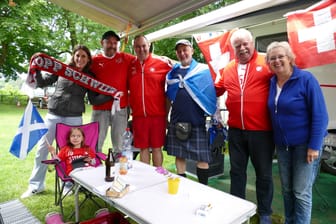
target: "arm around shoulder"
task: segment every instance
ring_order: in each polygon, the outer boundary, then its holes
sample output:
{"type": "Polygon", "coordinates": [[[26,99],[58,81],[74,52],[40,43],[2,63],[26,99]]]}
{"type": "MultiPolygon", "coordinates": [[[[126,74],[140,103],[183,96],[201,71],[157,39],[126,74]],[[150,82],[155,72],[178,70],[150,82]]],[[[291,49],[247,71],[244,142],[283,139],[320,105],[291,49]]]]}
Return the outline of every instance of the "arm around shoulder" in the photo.
{"type": "Polygon", "coordinates": [[[99,105],[109,101],[113,100],[113,97],[108,95],[104,95],[93,91],[91,90],[89,90],[88,95],[88,97],[90,104],[95,105],[99,105]]]}

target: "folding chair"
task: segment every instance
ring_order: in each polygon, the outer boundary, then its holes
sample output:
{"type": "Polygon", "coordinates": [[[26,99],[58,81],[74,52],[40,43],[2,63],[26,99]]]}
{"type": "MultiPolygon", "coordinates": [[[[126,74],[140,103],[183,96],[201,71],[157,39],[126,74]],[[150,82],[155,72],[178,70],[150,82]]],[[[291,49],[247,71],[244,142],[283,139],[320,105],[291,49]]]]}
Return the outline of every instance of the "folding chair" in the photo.
{"type": "MultiPolygon", "coordinates": [[[[94,150],[96,149],[98,140],[99,132],[99,126],[98,122],[94,122],[90,123],[77,126],[71,126],[66,124],[60,123],[56,123],[56,134],[55,138],[57,146],[56,151],[58,152],[61,148],[67,144],[67,136],[69,131],[74,127],[78,127],[82,129],[85,135],[85,143],[89,146],[94,150]]],[[[74,186],[72,178],[65,173],[66,168],[64,167],[66,166],[64,161],[60,161],[56,159],[41,161],[46,164],[54,164],[56,173],[55,182],[55,205],[60,205],[61,213],[64,217],[63,205],[63,201],[69,193],[73,188],[74,186]],[[72,183],[72,187],[69,191],[64,194],[63,192],[67,183],[72,183]]],[[[93,201],[99,208],[100,206],[93,198],[93,194],[83,189],[85,196],[84,200],[80,203],[79,208],[89,199],[93,201]]],[[[106,160],[106,156],[102,153],[96,153],[96,166],[102,165],[102,160],[106,160]]],[[[73,215],[72,213],[70,217],[73,215]]]]}

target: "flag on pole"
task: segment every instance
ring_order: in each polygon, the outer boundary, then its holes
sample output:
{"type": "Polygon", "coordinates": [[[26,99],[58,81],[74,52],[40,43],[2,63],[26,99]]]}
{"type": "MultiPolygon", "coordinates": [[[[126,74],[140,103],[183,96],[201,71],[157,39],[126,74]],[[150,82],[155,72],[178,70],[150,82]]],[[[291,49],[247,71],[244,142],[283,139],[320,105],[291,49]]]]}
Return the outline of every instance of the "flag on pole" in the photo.
{"type": "Polygon", "coordinates": [[[17,132],[14,138],[11,146],[9,151],[15,156],[21,159],[25,159],[27,155],[42,137],[46,134],[48,130],[44,123],[44,122],[35,106],[32,103],[30,99],[29,101],[22,118],[17,132]]]}
{"type": "Polygon", "coordinates": [[[306,68],[323,65],[325,64],[336,63],[336,0],[324,0],[306,9],[288,13],[284,16],[287,17],[287,30],[289,42],[296,56],[296,65],[301,68],[306,68]]]}
{"type": "Polygon", "coordinates": [[[224,68],[234,57],[234,50],[230,43],[230,38],[232,34],[235,30],[233,30],[226,32],[220,32],[201,34],[197,34],[193,35],[209,67],[212,77],[215,82],[219,79],[224,68]]]}

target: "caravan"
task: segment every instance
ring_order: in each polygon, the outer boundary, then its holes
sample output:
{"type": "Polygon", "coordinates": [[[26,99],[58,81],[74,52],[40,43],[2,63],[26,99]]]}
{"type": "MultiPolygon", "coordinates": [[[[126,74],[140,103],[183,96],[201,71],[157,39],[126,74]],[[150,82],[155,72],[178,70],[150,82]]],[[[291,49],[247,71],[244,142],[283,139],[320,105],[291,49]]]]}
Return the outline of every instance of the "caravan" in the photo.
{"type": "MultiPolygon", "coordinates": [[[[288,40],[287,33],[287,21],[284,15],[290,12],[305,9],[320,1],[314,0],[309,0],[305,1],[289,1],[288,3],[266,8],[238,16],[223,20],[223,21],[202,27],[194,28],[191,30],[181,30],[175,35],[176,37],[187,36],[191,37],[193,34],[229,30],[236,28],[245,28],[252,32],[255,39],[255,46],[258,52],[266,52],[266,48],[271,42],[288,40]]],[[[336,62],[334,63],[322,66],[318,66],[307,69],[313,73],[319,81],[323,91],[327,104],[329,116],[329,122],[328,129],[336,129],[336,107],[334,103],[334,98],[336,94],[336,62]]],[[[156,35],[162,31],[157,31],[147,36],[157,40],[161,38],[156,35]]],[[[187,27],[187,21],[184,21],[185,27],[187,27]]],[[[171,26],[169,30],[176,30],[171,26]]],[[[163,30],[168,31],[168,27],[163,30]]],[[[226,15],[221,15],[225,18],[226,18],[226,15]]],[[[192,20],[197,20],[197,18],[193,18],[192,20]]]]}
{"type": "MultiPolygon", "coordinates": [[[[255,46],[258,52],[266,52],[266,49],[269,44],[274,41],[288,41],[287,30],[287,19],[283,16],[287,13],[308,8],[308,7],[320,1],[297,1],[274,7],[268,8],[244,15],[193,31],[195,33],[207,31],[230,30],[236,28],[236,27],[249,29],[255,38],[255,46]]],[[[336,107],[335,103],[336,89],[336,62],[322,66],[318,66],[307,69],[313,73],[318,80],[322,89],[326,101],[329,117],[328,130],[329,134],[325,139],[324,152],[321,163],[322,169],[336,176],[336,107]]],[[[334,32],[334,38],[336,37],[334,32]]]]}
{"type": "MultiPolygon", "coordinates": [[[[217,18],[213,18],[213,23],[211,23],[211,19],[219,13],[215,12],[211,12],[206,15],[202,15],[201,18],[194,18],[188,21],[185,21],[180,24],[174,25],[155,32],[148,35],[149,39],[156,40],[168,37],[190,37],[195,34],[223,31],[231,30],[235,28],[245,28],[252,32],[255,39],[255,46],[257,51],[265,53],[268,45],[274,41],[288,41],[287,28],[287,20],[284,16],[285,14],[299,10],[303,10],[319,2],[321,2],[316,0],[309,0],[305,1],[289,1],[283,4],[253,11],[248,13],[242,13],[243,7],[238,7],[238,4],[243,3],[244,1],[233,4],[230,10],[219,9],[223,20],[216,23],[217,18]],[[209,23],[212,24],[201,27],[192,25],[197,21],[202,21],[202,23],[209,23]],[[232,10],[236,10],[233,14],[232,10]],[[237,14],[237,16],[232,15],[237,14]]],[[[318,80],[322,89],[326,101],[329,117],[328,131],[329,135],[325,138],[324,153],[321,163],[323,169],[330,173],[336,175],[336,108],[334,101],[336,94],[336,62],[330,64],[314,67],[307,69],[313,73],[318,80]]]]}

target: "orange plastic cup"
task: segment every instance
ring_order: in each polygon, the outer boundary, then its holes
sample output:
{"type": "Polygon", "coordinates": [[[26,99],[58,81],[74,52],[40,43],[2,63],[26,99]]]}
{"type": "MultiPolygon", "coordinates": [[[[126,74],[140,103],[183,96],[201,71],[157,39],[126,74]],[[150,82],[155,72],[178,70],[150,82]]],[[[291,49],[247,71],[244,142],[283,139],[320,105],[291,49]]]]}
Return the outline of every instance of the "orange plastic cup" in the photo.
{"type": "Polygon", "coordinates": [[[168,193],[171,194],[177,194],[179,186],[180,180],[180,178],[174,178],[170,177],[169,179],[168,177],[168,193]]]}
{"type": "Polygon", "coordinates": [[[128,163],[127,157],[124,157],[124,156],[120,158],[119,161],[119,166],[120,164],[119,171],[120,175],[126,175],[128,171],[127,163],[128,163]]]}

